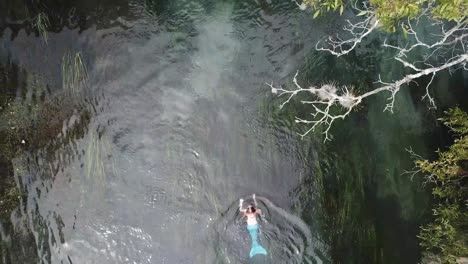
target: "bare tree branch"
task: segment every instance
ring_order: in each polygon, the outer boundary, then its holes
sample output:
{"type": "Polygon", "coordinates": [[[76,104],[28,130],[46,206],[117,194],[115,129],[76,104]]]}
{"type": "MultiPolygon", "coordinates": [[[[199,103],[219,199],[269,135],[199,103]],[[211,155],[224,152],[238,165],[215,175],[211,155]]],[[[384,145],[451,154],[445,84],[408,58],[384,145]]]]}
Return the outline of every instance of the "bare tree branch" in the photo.
{"type": "Polygon", "coordinates": [[[302,138],[319,126],[324,125],[326,130],[322,133],[325,135],[325,141],[330,140],[329,131],[334,121],[338,119],[343,119],[350,114],[352,110],[366,98],[385,91],[390,92],[389,101],[383,110],[393,112],[394,104],[396,95],[403,85],[407,84],[425,75],[432,75],[431,81],[426,88],[426,95],[422,98],[427,98],[435,108],[434,99],[430,96],[428,88],[434,77],[438,72],[459,64],[466,64],[468,61],[468,54],[463,54],[440,66],[421,69],[416,73],[408,74],[399,80],[390,83],[384,82],[379,78],[378,83],[382,86],[361,95],[355,95],[352,88],[344,86],[339,88],[332,84],[326,84],[319,87],[315,86],[304,88],[298,84],[297,77],[299,72],[296,72],[293,81],[295,88],[291,90],[284,89],[280,86],[276,87],[272,84],[266,83],[270,87],[272,93],[281,96],[287,96],[287,99],[279,106],[282,108],[295,96],[301,93],[311,94],[315,100],[304,100],[300,103],[311,105],[313,110],[310,114],[313,119],[303,119],[296,116],[296,123],[303,123],[311,126],[305,133],[301,134],[302,138]],[[333,106],[337,106],[341,111],[337,114],[331,111],[333,106]]]}
{"type": "Polygon", "coordinates": [[[352,90],[345,86],[338,88],[332,84],[325,84],[320,87],[312,86],[304,88],[299,85],[297,80],[298,72],[296,72],[293,81],[296,89],[288,90],[281,87],[275,87],[271,84],[266,84],[270,86],[272,93],[276,94],[279,96],[287,96],[287,100],[280,105],[280,109],[291,100],[295,96],[299,93],[306,93],[314,95],[316,99],[311,101],[307,100],[301,101],[301,103],[311,105],[314,110],[315,111],[310,114],[314,120],[308,120],[296,117],[296,123],[301,123],[310,125],[310,128],[306,132],[300,135],[303,137],[312,131],[317,127],[324,124],[327,126],[324,132],[325,140],[330,140],[328,133],[333,123],[336,119],[343,119],[351,112],[353,108],[361,102],[361,98],[354,96],[352,90]],[[339,114],[331,114],[332,106],[340,106],[346,110],[339,114]]]}
{"type": "MultiPolygon", "coordinates": [[[[414,176],[422,172],[422,171],[419,167],[415,165],[412,169],[413,170],[404,170],[402,174],[403,175],[410,175],[410,179],[413,180],[414,176]]],[[[424,160],[423,157],[417,154],[413,151],[411,147],[409,148],[407,148],[406,151],[410,154],[411,158],[415,161],[420,160],[424,160]]],[[[431,176],[427,177],[425,183],[424,181],[423,185],[428,184],[426,183],[430,181],[430,177],[431,176]]]]}
{"type": "Polygon", "coordinates": [[[368,16],[364,21],[353,24],[348,20],[345,22],[349,23],[344,28],[344,30],[349,32],[353,37],[346,40],[336,39],[329,37],[326,42],[326,45],[331,46],[328,48],[319,47],[320,41],[316,45],[316,50],[321,51],[326,51],[338,57],[347,54],[353,50],[359,43],[377,27],[379,23],[378,19],[374,16],[368,16]]]}
{"type": "MultiPolygon", "coordinates": [[[[297,81],[298,71],[293,78],[294,88],[290,90],[267,84],[273,93],[287,98],[280,106],[282,108],[300,93],[310,95],[313,99],[300,102],[311,106],[310,118],[302,118],[296,117],[296,123],[301,123],[309,126],[308,130],[300,135],[303,137],[320,126],[324,126],[325,141],[330,139],[329,132],[332,125],[337,119],[343,119],[366,98],[384,92],[389,92],[388,102],[383,110],[393,112],[396,95],[404,85],[417,81],[421,77],[431,75],[430,82],[425,86],[426,92],[421,100],[428,100],[430,108],[436,108],[435,100],[430,93],[429,88],[438,72],[445,70],[467,69],[468,55],[467,51],[468,39],[468,21],[464,19],[446,29],[446,24],[441,21],[432,19],[430,26],[439,27],[440,34],[430,37],[435,40],[432,44],[423,41],[412,23],[418,24],[422,14],[426,14],[430,11],[422,10],[421,15],[411,21],[410,18],[404,25],[407,31],[408,39],[408,44],[403,47],[388,44],[386,39],[382,46],[397,51],[394,59],[412,72],[408,73],[399,79],[390,81],[383,81],[379,74],[375,89],[359,95],[350,87],[338,87],[333,84],[326,84],[319,86],[310,86],[304,89],[297,81]],[[424,49],[428,52],[423,53],[422,60],[409,61],[410,54],[414,51],[424,49]]],[[[315,48],[320,51],[326,51],[338,57],[349,53],[367,36],[378,27],[379,23],[375,11],[365,5],[363,10],[357,10],[366,15],[365,20],[353,24],[348,20],[344,29],[351,37],[345,40],[338,38],[328,38],[325,47],[319,47],[320,41],[315,48]]]]}
{"type": "Polygon", "coordinates": [[[348,33],[351,37],[348,39],[344,40],[339,37],[336,38],[330,37],[325,41],[324,47],[319,47],[320,41],[316,44],[316,50],[321,51],[326,51],[338,57],[347,54],[353,50],[363,39],[376,29],[379,25],[379,21],[374,11],[365,3],[362,8],[358,8],[355,2],[352,7],[358,12],[359,12],[358,16],[361,14],[366,14],[365,19],[359,22],[353,23],[349,20],[346,20],[346,24],[343,28],[344,31],[348,33]]]}

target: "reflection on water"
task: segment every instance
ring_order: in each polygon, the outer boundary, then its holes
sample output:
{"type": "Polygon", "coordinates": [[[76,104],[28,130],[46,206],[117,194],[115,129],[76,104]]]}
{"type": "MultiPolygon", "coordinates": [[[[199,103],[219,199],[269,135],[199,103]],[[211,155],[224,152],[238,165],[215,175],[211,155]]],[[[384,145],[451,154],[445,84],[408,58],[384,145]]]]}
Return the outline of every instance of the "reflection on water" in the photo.
{"type": "MultiPolygon", "coordinates": [[[[381,124],[380,110],[369,107],[365,126],[359,114],[335,129],[336,140],[325,147],[312,137],[300,142],[290,121],[296,110],[290,109],[280,113],[267,94],[266,81],[284,81],[297,70],[323,33],[325,23],[313,22],[310,15],[299,11],[293,1],[163,1],[141,0],[96,4],[92,1],[67,1],[62,4],[14,6],[11,2],[1,11],[0,65],[1,165],[10,177],[2,185],[1,198],[10,202],[0,222],[1,260],[6,263],[246,263],[250,239],[236,209],[238,198],[254,192],[261,194],[260,204],[267,214],[261,225],[260,239],[269,252],[267,263],[345,263],[349,259],[390,259],[400,263],[407,251],[394,245],[410,245],[408,251],[416,251],[413,233],[417,225],[418,186],[408,181],[386,185],[409,163],[393,164],[404,149],[399,145],[417,141],[424,149],[420,136],[427,128],[393,138],[396,133],[379,133],[380,128],[401,127],[381,124]],[[40,13],[48,15],[50,26],[45,44],[26,18],[40,13]],[[389,234],[390,226],[400,226],[396,233],[389,234]],[[348,133],[359,135],[352,142],[348,133]]],[[[365,83],[373,67],[355,66],[373,59],[352,57],[346,63],[314,55],[306,60],[305,71],[312,81],[323,81],[339,74],[347,81],[353,78],[348,67],[365,70],[359,82],[365,83]]],[[[418,116],[414,108],[404,111],[418,116]]],[[[340,24],[331,18],[329,23],[340,24]]]]}

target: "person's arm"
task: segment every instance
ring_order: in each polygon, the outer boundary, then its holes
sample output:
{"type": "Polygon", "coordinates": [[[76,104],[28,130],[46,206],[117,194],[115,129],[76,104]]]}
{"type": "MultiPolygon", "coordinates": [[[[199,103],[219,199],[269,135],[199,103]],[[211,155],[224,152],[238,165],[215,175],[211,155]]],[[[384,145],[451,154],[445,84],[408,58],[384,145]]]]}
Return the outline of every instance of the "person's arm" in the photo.
{"type": "Polygon", "coordinates": [[[246,211],[247,210],[242,208],[243,204],[243,201],[245,200],[241,199],[239,201],[239,208],[240,212],[241,212],[245,213],[246,211]]]}
{"type": "MultiPolygon", "coordinates": [[[[258,206],[256,198],[256,194],[254,193],[253,192],[252,197],[256,208],[258,206]]],[[[256,210],[256,215],[258,215],[262,217],[263,217],[262,210],[258,208],[256,210]]]]}

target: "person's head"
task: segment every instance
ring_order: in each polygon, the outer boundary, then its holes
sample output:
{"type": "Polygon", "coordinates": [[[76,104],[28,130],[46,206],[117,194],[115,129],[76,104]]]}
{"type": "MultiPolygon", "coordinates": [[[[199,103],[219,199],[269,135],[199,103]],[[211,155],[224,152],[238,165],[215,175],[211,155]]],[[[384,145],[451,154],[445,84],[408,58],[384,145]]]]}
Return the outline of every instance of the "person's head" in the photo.
{"type": "Polygon", "coordinates": [[[255,209],[254,205],[250,204],[251,205],[248,205],[247,209],[247,213],[255,213],[256,209],[255,209]]]}

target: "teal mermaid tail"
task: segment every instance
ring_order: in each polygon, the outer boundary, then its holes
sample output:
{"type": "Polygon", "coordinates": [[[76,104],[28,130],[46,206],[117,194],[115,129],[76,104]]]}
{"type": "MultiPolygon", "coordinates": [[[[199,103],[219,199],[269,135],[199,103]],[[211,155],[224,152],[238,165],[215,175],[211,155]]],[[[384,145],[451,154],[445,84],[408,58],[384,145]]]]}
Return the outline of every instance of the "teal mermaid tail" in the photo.
{"type": "Polygon", "coordinates": [[[247,225],[247,230],[248,230],[252,240],[252,244],[249,256],[251,258],[256,255],[259,254],[267,255],[267,251],[258,243],[258,224],[254,224],[256,225],[247,225]]]}
{"type": "Polygon", "coordinates": [[[251,258],[256,255],[259,254],[267,255],[267,251],[261,246],[260,245],[257,241],[256,241],[252,243],[252,247],[250,251],[249,256],[251,258]]]}

